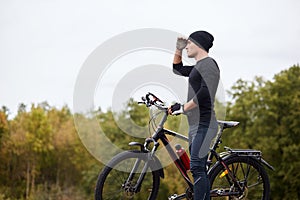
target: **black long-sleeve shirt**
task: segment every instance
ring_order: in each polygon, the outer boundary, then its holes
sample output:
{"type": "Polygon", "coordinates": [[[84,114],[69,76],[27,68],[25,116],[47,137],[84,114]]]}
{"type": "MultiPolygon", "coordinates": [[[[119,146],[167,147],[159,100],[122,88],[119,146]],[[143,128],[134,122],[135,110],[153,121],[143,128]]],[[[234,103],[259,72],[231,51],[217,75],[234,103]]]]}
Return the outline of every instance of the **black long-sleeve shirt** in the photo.
{"type": "Polygon", "coordinates": [[[183,66],[182,62],[178,64],[173,64],[173,71],[174,73],[182,76],[189,77],[188,82],[189,83],[188,90],[188,94],[187,101],[192,100],[199,106],[187,112],[188,119],[189,125],[193,125],[200,124],[208,126],[212,120],[216,120],[215,116],[214,107],[214,102],[217,89],[220,77],[220,72],[217,64],[215,60],[211,57],[207,57],[198,61],[195,66],[183,66]]]}

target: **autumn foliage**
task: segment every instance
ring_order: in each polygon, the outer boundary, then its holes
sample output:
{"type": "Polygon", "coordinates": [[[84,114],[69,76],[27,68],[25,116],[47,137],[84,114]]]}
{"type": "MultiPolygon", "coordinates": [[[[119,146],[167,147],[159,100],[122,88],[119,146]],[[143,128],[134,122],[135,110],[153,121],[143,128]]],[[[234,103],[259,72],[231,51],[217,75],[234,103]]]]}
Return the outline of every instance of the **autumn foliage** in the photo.
{"type": "MultiPolygon", "coordinates": [[[[44,102],[39,104],[26,105],[20,104],[18,112],[14,117],[10,116],[9,109],[4,106],[0,109],[0,200],[28,199],[33,200],[54,199],[67,200],[92,199],[97,176],[103,165],[88,153],[78,137],[74,124],[73,114],[67,105],[61,108],[53,107],[44,102]]],[[[299,65],[295,65],[275,75],[273,80],[266,81],[257,76],[254,81],[238,80],[230,91],[231,100],[227,105],[227,111],[226,120],[240,121],[239,127],[224,131],[223,145],[235,148],[249,148],[261,150],[265,159],[275,167],[276,171],[268,171],[271,184],[271,193],[272,199],[300,199],[300,156],[299,152],[300,146],[300,69],[299,65]]],[[[98,110],[93,113],[105,131],[109,133],[110,140],[123,148],[128,148],[127,143],[137,139],[123,133],[114,121],[113,114],[118,115],[121,124],[125,118],[130,118],[140,125],[147,125],[149,119],[148,110],[130,99],[128,103],[128,111],[115,114],[110,110],[105,112],[98,110]]],[[[185,186],[174,166],[168,166],[165,170],[166,177],[161,184],[160,199],[167,199],[168,194],[174,193],[174,190],[181,192],[185,191],[185,186]]],[[[180,117],[169,117],[168,127],[176,129],[180,117]]],[[[88,120],[92,116],[79,116],[88,120]]]]}

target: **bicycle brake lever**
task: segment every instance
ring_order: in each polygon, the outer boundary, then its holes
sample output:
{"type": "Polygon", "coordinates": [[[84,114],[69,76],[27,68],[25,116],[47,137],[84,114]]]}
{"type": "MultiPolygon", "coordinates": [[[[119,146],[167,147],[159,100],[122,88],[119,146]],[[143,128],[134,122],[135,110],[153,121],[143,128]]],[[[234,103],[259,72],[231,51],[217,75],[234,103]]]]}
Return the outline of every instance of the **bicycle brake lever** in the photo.
{"type": "Polygon", "coordinates": [[[163,103],[157,96],[152,93],[149,92],[148,94],[152,96],[154,98],[154,102],[157,101],[161,103],[163,103]]]}

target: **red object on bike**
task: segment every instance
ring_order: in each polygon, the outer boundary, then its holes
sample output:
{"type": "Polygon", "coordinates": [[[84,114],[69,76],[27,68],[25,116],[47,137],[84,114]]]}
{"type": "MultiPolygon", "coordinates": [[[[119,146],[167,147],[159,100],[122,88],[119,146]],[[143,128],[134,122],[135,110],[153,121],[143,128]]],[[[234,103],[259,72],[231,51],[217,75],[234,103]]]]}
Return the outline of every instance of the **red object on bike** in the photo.
{"type": "Polygon", "coordinates": [[[190,160],[184,148],[179,144],[178,143],[175,147],[177,155],[178,155],[184,166],[186,170],[189,170],[190,168],[190,160]]]}

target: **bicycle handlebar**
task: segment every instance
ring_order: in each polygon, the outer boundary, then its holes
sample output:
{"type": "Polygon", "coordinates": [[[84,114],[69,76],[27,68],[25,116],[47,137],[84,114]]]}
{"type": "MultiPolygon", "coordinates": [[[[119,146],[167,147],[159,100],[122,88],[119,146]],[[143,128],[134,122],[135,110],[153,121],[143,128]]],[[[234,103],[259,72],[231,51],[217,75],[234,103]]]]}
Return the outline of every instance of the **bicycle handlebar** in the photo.
{"type": "Polygon", "coordinates": [[[144,98],[144,96],[140,99],[142,99],[142,102],[138,102],[138,104],[144,104],[148,107],[152,106],[153,105],[157,107],[158,109],[162,110],[167,111],[168,107],[164,105],[163,101],[158,98],[157,96],[152,93],[148,92],[145,96],[144,98]]]}

